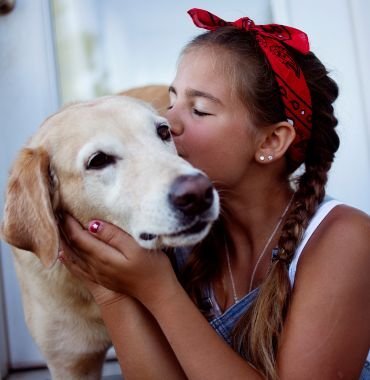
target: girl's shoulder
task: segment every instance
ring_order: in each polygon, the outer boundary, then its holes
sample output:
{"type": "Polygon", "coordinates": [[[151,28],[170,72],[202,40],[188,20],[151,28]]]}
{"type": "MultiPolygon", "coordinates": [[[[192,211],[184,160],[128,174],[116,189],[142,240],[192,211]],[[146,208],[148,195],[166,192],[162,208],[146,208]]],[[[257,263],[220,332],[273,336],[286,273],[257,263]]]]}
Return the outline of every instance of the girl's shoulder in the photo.
{"type": "Polygon", "coordinates": [[[370,275],[370,218],[366,213],[339,203],[329,211],[317,225],[302,251],[295,275],[289,311],[286,321],[280,353],[281,357],[281,367],[291,368],[290,357],[295,356],[295,367],[302,368],[309,365],[325,369],[335,368],[352,378],[356,378],[355,373],[360,372],[369,350],[369,332],[368,323],[370,316],[370,275]]]}
{"type": "Polygon", "coordinates": [[[343,285],[347,282],[362,274],[370,286],[370,277],[368,272],[370,267],[370,216],[362,211],[344,204],[338,204],[331,210],[319,224],[303,249],[297,270],[297,275],[311,272],[320,280],[320,273],[323,277],[323,282],[325,282],[333,276],[338,278],[343,276],[343,285]]]}
{"type": "Polygon", "coordinates": [[[294,282],[295,273],[298,265],[301,266],[301,261],[314,262],[316,258],[321,261],[326,258],[329,260],[338,260],[342,251],[345,256],[350,251],[356,251],[361,252],[365,259],[369,258],[370,252],[370,216],[364,212],[344,204],[333,199],[327,198],[319,207],[309,224],[297,249],[290,267],[289,273],[292,283],[294,282]]]}
{"type": "Polygon", "coordinates": [[[341,240],[345,243],[355,247],[366,243],[366,248],[370,248],[368,244],[370,241],[370,216],[366,213],[353,207],[343,204],[339,204],[327,215],[322,224],[317,231],[322,241],[328,241],[329,244],[332,239],[333,241],[341,240]]]}

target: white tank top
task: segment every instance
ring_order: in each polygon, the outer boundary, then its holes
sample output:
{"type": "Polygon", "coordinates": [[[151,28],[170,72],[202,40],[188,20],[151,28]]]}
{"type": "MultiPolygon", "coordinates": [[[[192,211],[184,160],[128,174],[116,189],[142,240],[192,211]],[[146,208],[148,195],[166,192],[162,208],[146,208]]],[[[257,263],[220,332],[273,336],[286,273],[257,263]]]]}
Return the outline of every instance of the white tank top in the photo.
{"type": "MultiPolygon", "coordinates": [[[[331,198],[327,197],[319,207],[314,216],[311,220],[304,234],[302,241],[297,248],[294,256],[289,268],[289,276],[292,288],[294,284],[295,275],[297,268],[298,262],[302,252],[305,247],[307,243],[318,227],[328,214],[337,206],[343,204],[343,202],[340,202],[331,198]]],[[[366,361],[370,363],[370,349],[366,361]]]]}
{"type": "Polygon", "coordinates": [[[292,287],[293,287],[296,272],[299,259],[304,248],[309,240],[316,230],[317,228],[334,207],[343,203],[328,197],[326,197],[319,207],[310,222],[304,234],[301,242],[297,248],[292,261],[289,268],[289,276],[292,287]]]}

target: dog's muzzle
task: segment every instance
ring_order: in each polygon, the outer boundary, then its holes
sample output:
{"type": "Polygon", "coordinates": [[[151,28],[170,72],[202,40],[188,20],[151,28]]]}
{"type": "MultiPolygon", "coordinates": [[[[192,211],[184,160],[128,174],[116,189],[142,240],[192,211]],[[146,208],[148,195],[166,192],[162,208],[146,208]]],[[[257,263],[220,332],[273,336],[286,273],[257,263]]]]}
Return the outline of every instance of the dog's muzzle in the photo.
{"type": "MultiPolygon", "coordinates": [[[[170,187],[168,195],[168,202],[170,207],[174,212],[177,217],[178,225],[175,230],[164,235],[168,239],[175,239],[179,237],[193,236],[200,234],[210,226],[217,216],[215,215],[214,208],[215,198],[214,194],[215,190],[210,180],[203,174],[199,173],[194,175],[182,175],[176,178],[170,187]]],[[[157,239],[159,235],[148,233],[141,233],[140,239],[146,241],[157,239]]]]}

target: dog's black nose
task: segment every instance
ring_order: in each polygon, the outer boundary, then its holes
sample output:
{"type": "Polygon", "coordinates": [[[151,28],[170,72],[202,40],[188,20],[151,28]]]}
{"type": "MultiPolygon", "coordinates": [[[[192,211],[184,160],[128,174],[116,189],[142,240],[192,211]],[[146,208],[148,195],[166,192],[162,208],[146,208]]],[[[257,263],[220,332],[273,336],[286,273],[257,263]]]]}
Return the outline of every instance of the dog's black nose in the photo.
{"type": "Polygon", "coordinates": [[[171,187],[169,195],[169,200],[172,206],[177,210],[179,210],[184,214],[188,216],[194,216],[203,212],[210,208],[213,202],[213,188],[212,184],[208,178],[200,173],[196,175],[183,175],[176,178],[171,187]]]}

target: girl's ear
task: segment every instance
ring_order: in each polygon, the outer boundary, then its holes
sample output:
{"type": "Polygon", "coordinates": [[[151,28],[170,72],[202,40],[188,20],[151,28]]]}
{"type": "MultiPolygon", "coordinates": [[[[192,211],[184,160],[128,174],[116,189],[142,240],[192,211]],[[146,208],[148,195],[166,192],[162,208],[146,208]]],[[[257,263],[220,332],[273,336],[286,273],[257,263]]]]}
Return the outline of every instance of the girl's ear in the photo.
{"type": "Polygon", "coordinates": [[[294,127],[288,121],[284,121],[273,125],[266,129],[266,133],[262,134],[262,140],[258,147],[256,151],[255,156],[256,161],[261,163],[265,163],[272,162],[284,156],[284,155],[294,140],[296,135],[294,127]]]}

